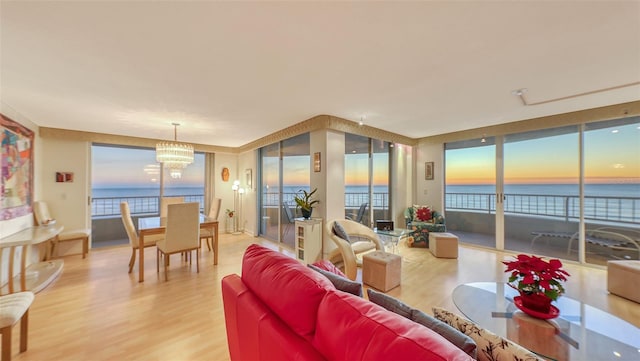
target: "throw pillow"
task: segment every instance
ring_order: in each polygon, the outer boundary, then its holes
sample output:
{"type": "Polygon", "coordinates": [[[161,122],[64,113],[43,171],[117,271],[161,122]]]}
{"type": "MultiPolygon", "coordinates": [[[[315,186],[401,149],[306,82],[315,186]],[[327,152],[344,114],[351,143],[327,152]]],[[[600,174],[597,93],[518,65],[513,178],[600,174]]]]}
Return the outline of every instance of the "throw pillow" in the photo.
{"type": "Polygon", "coordinates": [[[352,294],[361,297],[363,296],[362,287],[360,283],[352,281],[347,278],[326,270],[320,268],[309,263],[308,267],[320,273],[326,277],[338,290],[352,294]]]}
{"type": "Polygon", "coordinates": [[[347,278],[347,276],[337,267],[330,261],[325,259],[321,260],[313,263],[312,265],[323,270],[330,272],[342,277],[347,278]]]}
{"type": "Polygon", "coordinates": [[[411,320],[415,322],[423,325],[431,329],[442,336],[450,342],[462,350],[470,356],[475,359],[477,358],[477,344],[473,339],[442,321],[439,320],[417,309],[413,309],[411,315],[411,320]]]}
{"type": "Polygon", "coordinates": [[[372,302],[390,311],[400,315],[408,319],[411,319],[412,308],[405,304],[399,300],[380,292],[373,290],[369,288],[367,291],[368,299],[372,302]]]}
{"type": "Polygon", "coordinates": [[[433,312],[436,318],[446,323],[472,338],[476,342],[478,349],[477,360],[481,361],[504,360],[544,361],[533,353],[521,346],[513,342],[503,338],[485,329],[481,328],[476,324],[442,308],[434,307],[433,312]]]}
{"type": "Polygon", "coordinates": [[[335,235],[351,243],[349,236],[343,227],[339,222],[334,222],[333,225],[332,230],[334,234],[335,235]]]}
{"type": "MultiPolygon", "coordinates": [[[[412,214],[413,218],[412,221],[415,222],[423,222],[423,220],[419,219],[418,215],[418,211],[421,209],[425,208],[429,210],[429,213],[431,213],[431,207],[427,205],[413,205],[412,208],[412,214]]],[[[430,217],[427,221],[431,219],[430,217]]]]}
{"type": "Polygon", "coordinates": [[[416,212],[416,216],[419,221],[426,222],[431,221],[432,217],[432,213],[430,208],[426,207],[420,207],[422,208],[418,208],[416,212]]]}
{"type": "Polygon", "coordinates": [[[367,289],[368,299],[372,302],[390,311],[402,316],[426,327],[434,331],[439,334],[473,358],[476,359],[476,344],[470,337],[441,321],[437,320],[421,311],[410,307],[399,300],[377,291],[371,289],[367,289]]]}

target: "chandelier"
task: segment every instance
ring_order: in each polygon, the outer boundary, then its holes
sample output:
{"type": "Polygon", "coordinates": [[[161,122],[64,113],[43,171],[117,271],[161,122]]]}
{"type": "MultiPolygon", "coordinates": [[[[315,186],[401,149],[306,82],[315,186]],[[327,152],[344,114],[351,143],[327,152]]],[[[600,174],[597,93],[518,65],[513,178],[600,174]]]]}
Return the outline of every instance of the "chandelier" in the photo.
{"type": "Polygon", "coordinates": [[[194,149],[192,145],[184,143],[177,143],[177,126],[181,125],[177,123],[171,123],[174,127],[174,142],[161,142],[156,145],[156,161],[162,163],[164,168],[168,169],[172,178],[181,178],[182,170],[183,169],[194,161],[194,149]]]}

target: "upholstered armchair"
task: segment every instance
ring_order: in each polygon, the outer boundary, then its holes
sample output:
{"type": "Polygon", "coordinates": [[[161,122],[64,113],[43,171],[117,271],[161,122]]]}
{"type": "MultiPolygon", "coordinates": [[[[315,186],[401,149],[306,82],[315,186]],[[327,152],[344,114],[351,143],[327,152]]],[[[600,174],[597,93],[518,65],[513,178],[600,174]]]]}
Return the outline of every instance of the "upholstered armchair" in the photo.
{"type": "Polygon", "coordinates": [[[384,246],[377,234],[367,227],[357,222],[346,219],[337,219],[325,223],[325,231],[336,245],[338,247],[330,253],[329,260],[341,269],[349,279],[354,280],[357,278],[357,268],[360,261],[358,257],[367,252],[375,250],[384,250],[384,246]]]}
{"type": "Polygon", "coordinates": [[[446,232],[445,219],[439,212],[432,210],[427,206],[418,206],[414,205],[405,209],[404,214],[406,224],[406,228],[410,230],[408,245],[411,247],[429,247],[429,232],[446,232]]]}

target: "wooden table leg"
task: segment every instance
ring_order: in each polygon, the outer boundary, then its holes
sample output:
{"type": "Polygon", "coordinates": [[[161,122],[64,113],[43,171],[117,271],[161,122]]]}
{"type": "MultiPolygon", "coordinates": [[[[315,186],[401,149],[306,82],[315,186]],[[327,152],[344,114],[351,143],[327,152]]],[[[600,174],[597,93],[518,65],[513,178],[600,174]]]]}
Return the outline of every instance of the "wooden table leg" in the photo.
{"type": "Polygon", "coordinates": [[[139,240],[139,282],[144,282],[144,235],[141,231],[140,233],[139,240]]]}
{"type": "Polygon", "coordinates": [[[214,225],[214,232],[213,230],[214,239],[212,247],[214,250],[214,265],[217,265],[218,263],[218,246],[219,242],[218,237],[218,225],[217,221],[214,225]]]}

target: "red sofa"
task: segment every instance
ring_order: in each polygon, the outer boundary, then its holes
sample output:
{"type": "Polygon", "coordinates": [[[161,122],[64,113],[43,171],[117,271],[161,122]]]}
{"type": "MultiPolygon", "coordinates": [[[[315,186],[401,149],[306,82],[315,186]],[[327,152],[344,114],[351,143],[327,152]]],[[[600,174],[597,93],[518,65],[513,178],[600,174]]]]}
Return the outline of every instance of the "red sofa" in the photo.
{"type": "Polygon", "coordinates": [[[431,330],[359,297],[337,290],[327,278],[296,261],[280,253],[258,245],[250,245],[243,256],[242,276],[234,274],[224,277],[222,281],[223,298],[228,344],[231,360],[472,360],[468,355],[431,330]]]}

